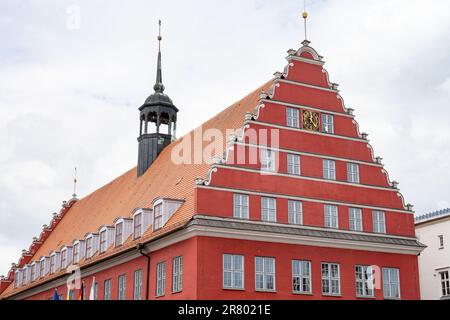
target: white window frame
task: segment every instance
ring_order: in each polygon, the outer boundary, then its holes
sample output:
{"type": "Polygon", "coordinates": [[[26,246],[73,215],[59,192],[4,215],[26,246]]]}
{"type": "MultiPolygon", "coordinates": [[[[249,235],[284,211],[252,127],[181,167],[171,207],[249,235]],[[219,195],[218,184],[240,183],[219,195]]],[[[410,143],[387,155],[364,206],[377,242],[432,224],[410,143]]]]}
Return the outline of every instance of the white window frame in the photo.
{"type": "Polygon", "coordinates": [[[359,165],[354,163],[347,163],[347,179],[349,183],[359,184],[360,182],[360,172],[359,165]]]}
{"type": "Polygon", "coordinates": [[[442,249],[440,250],[444,249],[445,245],[444,240],[444,235],[440,235],[438,236],[439,242],[439,249],[442,249]]]}
{"type": "Polygon", "coordinates": [[[301,159],[300,155],[292,154],[287,154],[287,170],[288,174],[300,176],[301,174],[301,159]]]}
{"type": "Polygon", "coordinates": [[[273,150],[266,148],[261,148],[260,150],[261,164],[261,169],[262,171],[273,172],[275,171],[275,153],[273,150]]]}
{"type": "Polygon", "coordinates": [[[133,235],[134,239],[137,239],[141,237],[142,236],[143,224],[143,212],[139,212],[135,214],[133,218],[133,235]],[[139,224],[137,225],[138,220],[139,220],[139,224]],[[138,228],[138,233],[137,231],[138,228]]]}
{"type": "Polygon", "coordinates": [[[374,270],[372,266],[356,265],[355,268],[356,296],[360,298],[375,298],[374,277],[374,270]]]}
{"type": "Polygon", "coordinates": [[[40,278],[44,277],[46,274],[46,265],[45,267],[46,262],[46,258],[44,257],[43,256],[40,260],[40,270],[39,275],[40,273],[40,278]]]}
{"type": "Polygon", "coordinates": [[[173,258],[172,265],[172,293],[177,293],[182,291],[183,268],[183,258],[182,256],[178,256],[173,258]]]}
{"type": "Polygon", "coordinates": [[[74,264],[78,264],[80,260],[81,244],[78,242],[73,244],[73,259],[72,259],[74,264]]]}
{"type": "Polygon", "coordinates": [[[288,200],[288,220],[289,224],[298,225],[303,225],[303,204],[301,201],[293,200],[288,200]]]}
{"type": "Polygon", "coordinates": [[[261,197],[261,220],[267,222],[277,222],[277,209],[276,198],[266,197],[261,197]]]}
{"type": "Polygon", "coordinates": [[[336,163],[334,160],[324,159],[323,160],[323,178],[327,180],[336,180],[336,163]]]}
{"type": "Polygon", "coordinates": [[[448,270],[447,270],[439,273],[441,285],[441,289],[442,297],[446,297],[444,298],[450,297],[450,271],[448,270]]]}
{"type": "Polygon", "coordinates": [[[163,226],[163,213],[164,215],[163,208],[163,202],[161,202],[159,203],[154,205],[154,231],[161,229],[163,226]]]}
{"type": "Polygon", "coordinates": [[[88,235],[90,236],[86,237],[85,246],[86,244],[86,259],[88,259],[92,257],[94,252],[94,239],[93,235],[88,235]]]}
{"type": "Polygon", "coordinates": [[[124,221],[119,221],[121,222],[117,222],[115,226],[115,232],[114,237],[115,247],[117,247],[123,245],[123,238],[124,230],[125,226],[124,221]],[[118,240],[120,240],[120,243],[118,243],[118,240]]]}
{"type": "Polygon", "coordinates": [[[109,230],[105,229],[101,231],[100,230],[99,237],[99,253],[101,254],[107,251],[108,247],[108,231],[109,230]],[[104,236],[104,239],[101,238],[104,236]]]}
{"type": "Polygon", "coordinates": [[[35,262],[31,264],[30,280],[32,280],[29,282],[34,282],[36,279],[36,264],[35,262]]]}
{"type": "Polygon", "coordinates": [[[20,279],[20,271],[18,270],[16,270],[14,274],[14,289],[18,288],[19,287],[20,279]]]}
{"type": "Polygon", "coordinates": [[[126,300],[126,274],[123,274],[118,276],[118,300],[126,300]]]}
{"type": "Polygon", "coordinates": [[[373,232],[376,233],[382,234],[386,234],[386,218],[385,213],[384,211],[374,210],[372,211],[373,227],[373,232]]]}
{"type": "Polygon", "coordinates": [[[235,193],[234,195],[233,193],[233,217],[237,219],[244,219],[248,220],[249,218],[249,195],[243,194],[239,194],[235,193]]]}
{"type": "Polygon", "coordinates": [[[165,291],[166,273],[166,263],[164,260],[163,262],[159,262],[156,267],[157,268],[156,277],[156,297],[161,297],[165,295],[165,291]]]}
{"type": "Polygon", "coordinates": [[[69,266],[67,265],[68,259],[68,250],[69,249],[65,248],[61,250],[61,269],[65,269],[69,266]]]}
{"type": "Polygon", "coordinates": [[[104,282],[104,294],[103,299],[106,300],[111,300],[111,290],[112,280],[110,279],[105,279],[104,282]]]}
{"type": "Polygon", "coordinates": [[[222,263],[222,281],[223,289],[244,290],[245,286],[245,281],[244,283],[245,276],[244,269],[245,271],[244,260],[244,255],[228,254],[223,254],[222,263]],[[230,280],[229,285],[226,279],[230,280]],[[240,278],[240,286],[238,279],[240,278]]]}
{"type": "Polygon", "coordinates": [[[341,296],[341,288],[340,269],[340,265],[337,263],[322,263],[321,266],[322,291],[322,295],[327,296],[341,296]],[[333,269],[337,269],[337,277],[335,272],[333,275],[333,269]],[[325,274],[324,272],[324,267],[328,268],[325,274]],[[337,291],[333,290],[333,288],[337,288],[337,291]],[[337,282],[337,286],[333,284],[337,282]],[[328,290],[325,289],[328,288],[328,290]]]}
{"type": "Polygon", "coordinates": [[[28,270],[28,266],[24,266],[22,270],[22,277],[21,286],[26,286],[26,285],[28,281],[27,276],[28,270]]]}
{"type": "Polygon", "coordinates": [[[363,232],[363,228],[362,209],[358,208],[349,208],[349,230],[354,231],[363,232]]]}
{"type": "Polygon", "coordinates": [[[261,291],[276,292],[276,263],[275,258],[271,257],[255,257],[255,291],[261,291]],[[273,287],[271,289],[269,286],[270,281],[269,280],[272,276],[273,287]],[[272,266],[269,268],[273,271],[267,270],[268,264],[269,262],[272,266]],[[258,281],[258,278],[262,279],[262,287],[258,285],[261,284],[261,281],[258,281]],[[257,267],[262,267],[260,269],[257,267]]]}
{"type": "Polygon", "coordinates": [[[311,261],[303,260],[292,260],[292,287],[293,293],[298,294],[312,294],[312,276],[311,261]],[[307,286],[308,290],[305,290],[305,286],[307,286]],[[295,288],[298,287],[298,289],[295,288]]]}
{"type": "Polygon", "coordinates": [[[298,128],[300,127],[300,118],[299,114],[300,114],[299,110],[295,108],[286,107],[286,125],[287,127],[298,128]]]}
{"type": "Polygon", "coordinates": [[[49,265],[50,272],[48,273],[53,274],[56,272],[56,253],[52,253],[50,256],[50,267],[49,265]]]}
{"type": "Polygon", "coordinates": [[[143,274],[142,269],[139,269],[134,271],[134,279],[133,284],[134,282],[133,291],[133,299],[136,300],[142,300],[142,290],[143,278],[143,274]]]}
{"type": "Polygon", "coordinates": [[[337,229],[339,228],[339,210],[338,206],[332,205],[324,205],[324,225],[326,228],[337,229]]]}
{"type": "Polygon", "coordinates": [[[401,300],[400,272],[401,271],[397,268],[383,268],[382,270],[383,286],[383,295],[385,299],[401,300]],[[392,274],[396,274],[397,279],[393,279],[392,274]],[[393,292],[398,291],[398,296],[395,296],[393,292]],[[394,286],[396,289],[393,290],[394,286]]]}
{"type": "Polygon", "coordinates": [[[322,132],[330,134],[334,134],[334,116],[329,114],[324,114],[326,113],[322,114],[322,132]]]}

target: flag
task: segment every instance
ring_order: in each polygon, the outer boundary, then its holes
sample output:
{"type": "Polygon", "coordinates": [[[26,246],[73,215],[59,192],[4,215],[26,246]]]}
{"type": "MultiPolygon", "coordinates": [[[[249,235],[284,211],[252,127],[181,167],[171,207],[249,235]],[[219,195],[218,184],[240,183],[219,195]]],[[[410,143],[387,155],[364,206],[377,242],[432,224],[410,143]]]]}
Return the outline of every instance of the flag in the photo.
{"type": "Polygon", "coordinates": [[[70,288],[67,288],[66,300],[70,300],[70,292],[71,292],[70,288]]]}
{"type": "Polygon", "coordinates": [[[84,280],[81,285],[81,287],[79,291],[79,295],[78,300],[84,300],[84,295],[83,297],[84,289],[84,280]]]}
{"type": "Polygon", "coordinates": [[[92,282],[90,291],[89,300],[95,300],[95,277],[94,275],[92,282]]]}
{"type": "Polygon", "coordinates": [[[59,300],[59,297],[57,289],[55,287],[54,293],[53,300],[59,300]]]}

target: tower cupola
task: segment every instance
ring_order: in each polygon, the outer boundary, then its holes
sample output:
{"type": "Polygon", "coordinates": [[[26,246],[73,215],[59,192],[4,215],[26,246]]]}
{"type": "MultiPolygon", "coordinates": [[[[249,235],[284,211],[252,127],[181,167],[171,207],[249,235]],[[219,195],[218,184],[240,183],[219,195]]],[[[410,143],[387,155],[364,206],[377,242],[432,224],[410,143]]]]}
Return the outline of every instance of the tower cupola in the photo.
{"type": "Polygon", "coordinates": [[[159,21],[158,50],[156,81],[154,87],[154,93],[150,95],[139,109],[140,113],[140,125],[138,142],[139,144],[137,174],[139,176],[143,175],[164,148],[169,145],[176,136],[177,109],[168,95],[164,93],[165,87],[162,81],[161,46],[162,37],[161,36],[161,21],[159,21]],[[162,125],[166,126],[167,130],[163,130],[165,133],[162,132],[162,125]]]}

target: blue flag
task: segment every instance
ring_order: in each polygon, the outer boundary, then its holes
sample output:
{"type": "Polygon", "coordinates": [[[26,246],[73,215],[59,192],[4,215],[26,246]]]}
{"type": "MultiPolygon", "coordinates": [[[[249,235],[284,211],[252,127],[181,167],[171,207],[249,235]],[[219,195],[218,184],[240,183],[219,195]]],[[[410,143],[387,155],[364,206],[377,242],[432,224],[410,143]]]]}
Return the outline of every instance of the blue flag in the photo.
{"type": "Polygon", "coordinates": [[[59,300],[59,297],[57,289],[55,289],[54,292],[53,300],[59,300]]]}

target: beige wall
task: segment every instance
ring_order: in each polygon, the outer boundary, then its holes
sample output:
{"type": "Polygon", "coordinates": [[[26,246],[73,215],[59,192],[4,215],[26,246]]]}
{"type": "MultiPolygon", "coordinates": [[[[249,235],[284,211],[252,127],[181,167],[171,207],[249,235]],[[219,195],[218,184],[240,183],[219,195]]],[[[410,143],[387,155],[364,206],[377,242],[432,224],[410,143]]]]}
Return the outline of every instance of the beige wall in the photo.
{"type": "Polygon", "coordinates": [[[442,296],[441,281],[439,272],[447,270],[450,271],[450,215],[449,217],[430,222],[423,223],[416,226],[416,234],[419,241],[427,246],[427,247],[421,254],[419,258],[419,267],[421,294],[422,299],[427,300],[439,300],[442,296]],[[444,235],[444,249],[440,249],[439,235],[444,235]]]}

